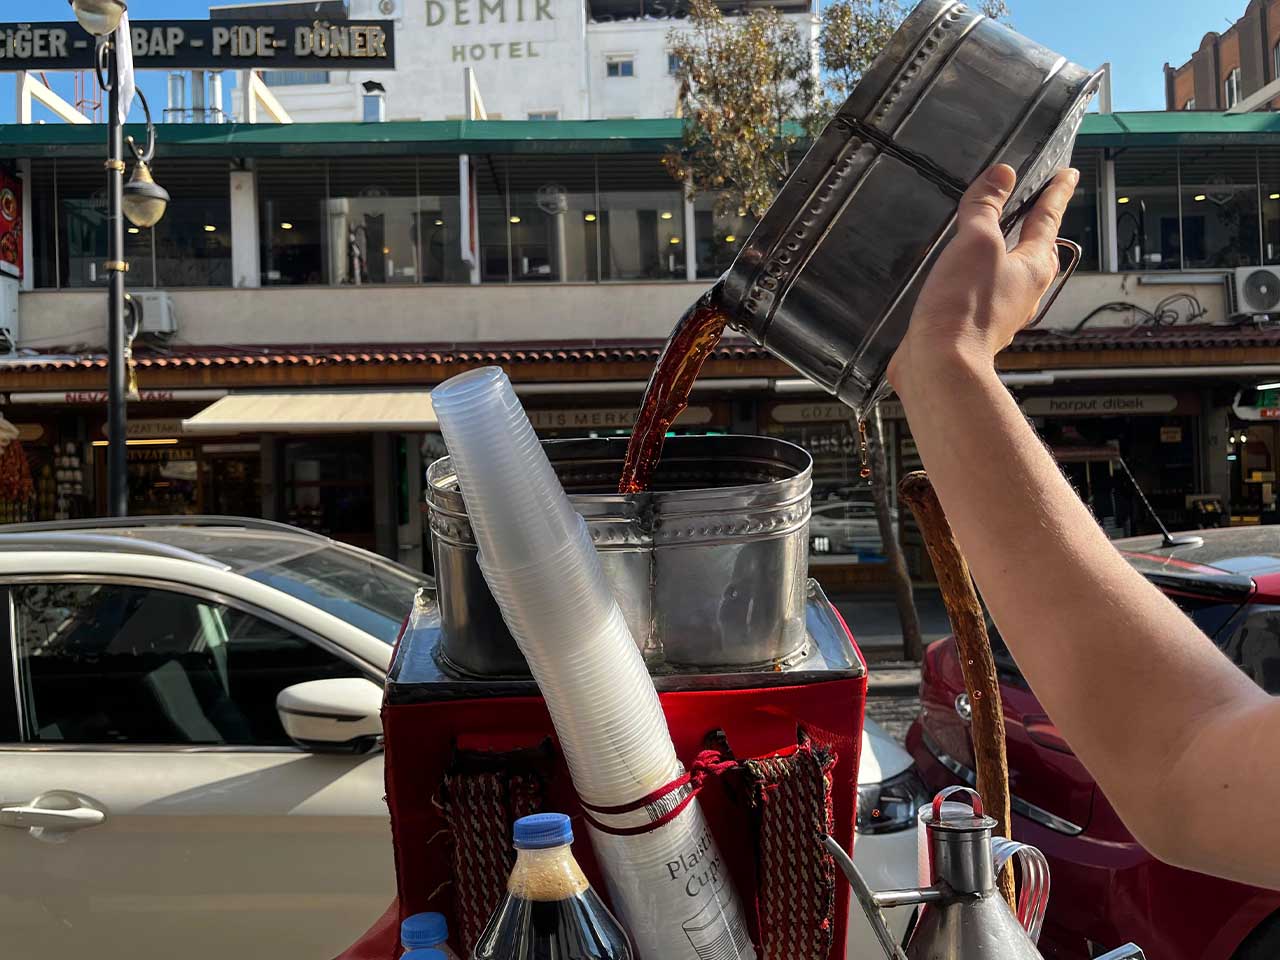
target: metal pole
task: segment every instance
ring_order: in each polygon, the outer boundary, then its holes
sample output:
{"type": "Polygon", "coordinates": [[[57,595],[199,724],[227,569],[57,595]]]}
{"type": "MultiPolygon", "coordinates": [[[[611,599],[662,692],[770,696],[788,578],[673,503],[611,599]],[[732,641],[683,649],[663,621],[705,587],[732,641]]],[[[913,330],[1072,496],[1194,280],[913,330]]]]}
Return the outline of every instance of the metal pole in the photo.
{"type": "Polygon", "coordinates": [[[124,309],[125,273],[128,267],[124,260],[124,230],[122,206],[124,164],[122,123],[119,114],[119,85],[118,66],[114,38],[108,38],[108,63],[109,93],[108,113],[109,133],[107,171],[109,257],[107,265],[109,284],[108,349],[108,514],[116,518],[128,515],[126,443],[127,432],[124,309]]]}

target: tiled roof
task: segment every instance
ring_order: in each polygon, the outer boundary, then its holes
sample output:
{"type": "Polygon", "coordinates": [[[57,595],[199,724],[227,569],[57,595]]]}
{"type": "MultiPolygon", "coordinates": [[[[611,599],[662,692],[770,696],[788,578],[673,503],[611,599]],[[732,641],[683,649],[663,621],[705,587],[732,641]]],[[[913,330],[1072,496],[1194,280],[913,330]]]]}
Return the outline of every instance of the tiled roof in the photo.
{"type": "Polygon", "coordinates": [[[1013,352],[1059,352],[1105,350],[1162,349],[1212,349],[1280,346],[1280,325],[1259,326],[1243,325],[1224,326],[1207,324],[1087,328],[1075,333],[1056,330],[1035,329],[1021,333],[1010,348],[1013,352]]]}
{"type": "MultiPolygon", "coordinates": [[[[317,367],[351,365],[442,365],[503,364],[656,362],[663,345],[661,341],[607,343],[599,342],[515,345],[507,344],[441,348],[401,345],[342,345],[223,347],[183,347],[158,353],[136,348],[134,358],[138,368],[165,369],[272,366],[317,367]]],[[[81,355],[33,356],[4,361],[0,369],[49,371],[105,368],[108,360],[103,352],[81,355]]],[[[710,359],[732,361],[770,358],[767,351],[745,341],[734,341],[720,345],[710,359]]]]}
{"type": "MultiPolygon", "coordinates": [[[[146,369],[242,368],[268,366],[319,367],[385,365],[415,365],[438,366],[493,364],[509,365],[567,363],[655,363],[664,344],[660,341],[584,341],[580,342],[438,346],[424,345],[326,345],[179,347],[164,351],[139,348],[134,352],[137,366],[146,369]]],[[[1280,327],[1226,326],[1198,324],[1159,327],[1087,328],[1077,333],[1036,329],[1019,334],[1010,350],[1019,353],[1149,349],[1200,349],[1280,347],[1280,327]]],[[[81,355],[33,355],[0,362],[0,370],[50,371],[106,368],[106,354],[97,352],[81,355]]],[[[769,352],[743,339],[735,339],[719,346],[710,359],[730,362],[772,359],[769,352]]]]}

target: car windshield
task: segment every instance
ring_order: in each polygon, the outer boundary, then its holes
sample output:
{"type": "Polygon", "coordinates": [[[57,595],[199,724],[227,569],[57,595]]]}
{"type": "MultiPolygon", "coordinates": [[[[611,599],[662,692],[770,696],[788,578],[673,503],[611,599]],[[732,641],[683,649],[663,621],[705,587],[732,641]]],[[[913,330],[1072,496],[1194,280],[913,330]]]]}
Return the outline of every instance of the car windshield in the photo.
{"type": "Polygon", "coordinates": [[[133,534],[206,555],[231,567],[236,572],[317,607],[389,644],[394,643],[401,625],[411,609],[418,587],[431,584],[429,577],[369,553],[322,538],[276,532],[175,527],[142,529],[133,534]]]}

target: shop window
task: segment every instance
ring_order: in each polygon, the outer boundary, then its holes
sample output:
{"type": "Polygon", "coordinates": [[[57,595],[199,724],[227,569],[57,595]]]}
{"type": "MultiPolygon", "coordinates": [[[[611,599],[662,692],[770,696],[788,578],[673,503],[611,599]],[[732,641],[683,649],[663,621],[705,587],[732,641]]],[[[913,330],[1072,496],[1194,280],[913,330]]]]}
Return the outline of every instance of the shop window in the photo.
{"type": "MultiPolygon", "coordinates": [[[[803,446],[813,457],[812,517],[810,523],[810,559],[812,565],[820,566],[826,563],[884,563],[885,557],[871,487],[860,475],[857,427],[851,417],[815,423],[810,419],[838,406],[825,403],[781,403],[773,406],[769,415],[768,434],[803,446]]],[[[894,425],[885,420],[886,447],[892,450],[894,425]]],[[[898,518],[895,508],[890,516],[896,526],[898,518]]],[[[890,477],[889,489],[896,487],[890,477]]]]}
{"type": "Polygon", "coordinates": [[[561,156],[547,159],[523,157],[514,163],[507,158],[495,158],[494,165],[503,175],[507,191],[507,230],[510,241],[510,278],[516,282],[586,282],[599,280],[599,254],[600,212],[596,198],[594,158],[561,156]]]}
{"type": "Polygon", "coordinates": [[[601,254],[604,280],[685,280],[687,245],[685,235],[682,192],[656,156],[621,158],[601,158],[598,169],[601,216],[601,254]]]}
{"type": "Polygon", "coordinates": [[[256,165],[261,261],[261,281],[264,286],[282,285],[323,284],[330,282],[328,267],[329,235],[327,229],[326,204],[328,166],[325,161],[312,159],[261,159],[256,165]]]}
{"type": "Polygon", "coordinates": [[[554,109],[549,111],[535,111],[527,113],[527,119],[531,121],[555,121],[559,119],[559,112],[554,109]]]}
{"type": "Polygon", "coordinates": [[[156,178],[169,192],[171,198],[164,217],[151,231],[141,230],[139,240],[152,233],[154,241],[154,284],[163,289],[182,287],[231,287],[230,171],[226,161],[180,161],[163,160],[156,170],[156,178]]]}
{"type": "Polygon", "coordinates": [[[23,226],[31,238],[32,262],[25,265],[25,269],[33,273],[33,285],[38,288],[56,288],[58,284],[58,267],[56,231],[47,227],[57,221],[55,184],[57,160],[31,160],[30,175],[25,187],[30,196],[32,222],[23,226]]]}
{"type": "Polygon", "coordinates": [[[717,213],[715,209],[717,198],[715,194],[705,193],[695,198],[695,224],[697,277],[701,279],[716,279],[727,270],[745,243],[754,225],[754,218],[737,215],[731,211],[727,213],[717,213]]]}
{"type": "MultiPolygon", "coordinates": [[[[57,281],[62,288],[106,287],[108,279],[105,265],[109,257],[106,176],[100,160],[61,160],[56,164],[57,228],[59,233],[57,281]]],[[[130,287],[149,287],[155,285],[155,268],[153,254],[153,231],[133,228],[125,234],[125,259],[132,265],[125,282],[130,287]]]]}
{"type": "Polygon", "coordinates": [[[612,56],[606,59],[606,76],[612,78],[628,78],[634,76],[634,59],[630,56],[612,56]]]}
{"type": "Polygon", "coordinates": [[[1267,264],[1280,264],[1280,151],[1270,147],[1259,148],[1259,192],[1261,200],[1263,241],[1263,262],[1267,264]]]}
{"type": "Polygon", "coordinates": [[[470,277],[469,268],[462,262],[460,243],[460,212],[458,198],[458,160],[455,156],[423,157],[418,162],[418,207],[417,216],[422,283],[467,283],[470,277]]]}
{"type": "Polygon", "coordinates": [[[1178,167],[1178,151],[1167,149],[1133,149],[1120,152],[1115,161],[1117,192],[1117,228],[1119,251],[1119,266],[1122,271],[1176,270],[1181,268],[1181,236],[1179,216],[1178,167]]]}
{"type": "Polygon", "coordinates": [[[346,285],[383,284],[412,284],[421,282],[422,277],[416,160],[386,157],[375,161],[335,161],[329,164],[329,194],[326,204],[330,282],[346,285]]]}
{"type": "Polygon", "coordinates": [[[1182,202],[1183,206],[1182,239],[1185,267],[1189,269],[1228,269],[1259,264],[1261,254],[1261,240],[1259,235],[1258,158],[1255,148],[1206,147],[1181,149],[1182,202]]]}
{"type": "Polygon", "coordinates": [[[1102,159],[1102,150],[1077,150],[1071,162],[1080,172],[1080,181],[1064,216],[1060,233],[1065,238],[1075,241],[1082,247],[1082,258],[1078,269],[1082,271],[1096,271],[1100,269],[1100,252],[1098,205],[1099,170],[1102,159]]]}
{"type": "Polygon", "coordinates": [[[319,70],[315,71],[301,70],[264,70],[259,73],[265,85],[274,87],[287,86],[322,84],[328,84],[330,78],[329,71],[319,70]]]}
{"type": "Polygon", "coordinates": [[[373,496],[372,439],[367,436],[287,441],[282,444],[284,519],[289,523],[370,550],[375,549],[373,496]]]}

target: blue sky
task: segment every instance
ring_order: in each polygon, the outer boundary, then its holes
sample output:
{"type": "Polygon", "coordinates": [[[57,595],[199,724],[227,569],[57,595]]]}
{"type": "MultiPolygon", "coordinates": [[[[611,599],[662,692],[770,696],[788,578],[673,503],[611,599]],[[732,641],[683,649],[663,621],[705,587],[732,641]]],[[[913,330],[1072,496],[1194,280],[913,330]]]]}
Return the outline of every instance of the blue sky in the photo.
{"type": "MultiPolygon", "coordinates": [[[[1162,65],[1166,62],[1178,64],[1186,60],[1208,30],[1223,30],[1244,11],[1246,0],[1009,0],[1015,27],[1082,64],[1092,67],[1111,60],[1115,71],[1115,107],[1121,110],[1164,109],[1162,65]]],[[[206,19],[210,0],[129,0],[130,16],[135,19],[206,19]]],[[[38,19],[71,19],[70,7],[62,0],[7,0],[3,20],[38,19]]],[[[165,105],[165,74],[151,71],[142,75],[141,84],[157,113],[165,105]]],[[[13,122],[15,112],[13,75],[0,74],[0,122],[13,122]]],[[[50,77],[55,89],[70,100],[72,88],[70,77],[50,77]]]]}

